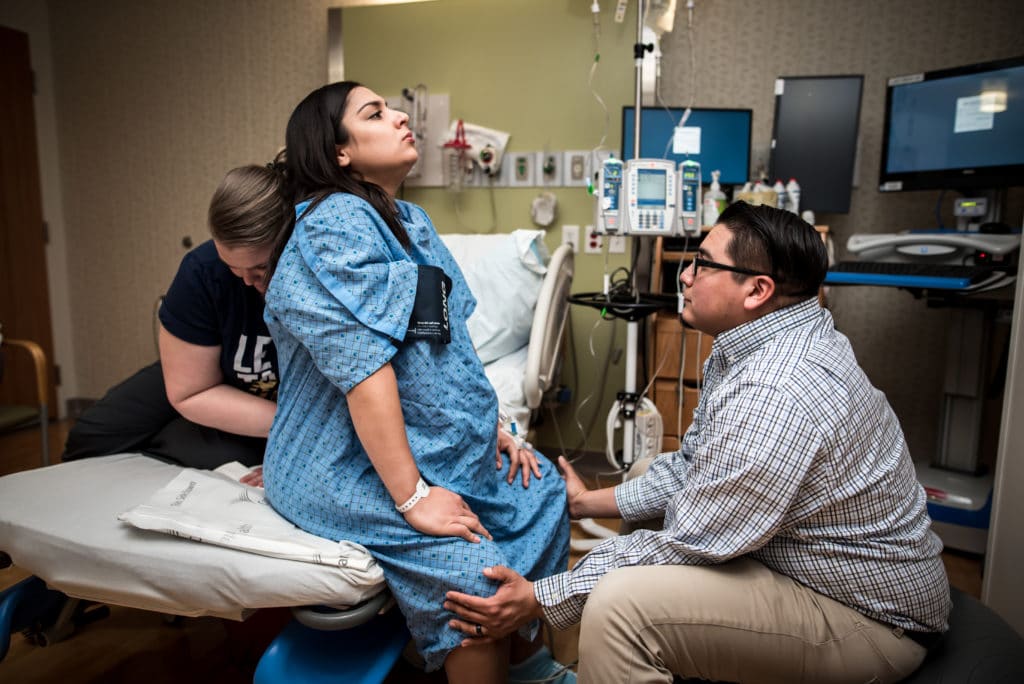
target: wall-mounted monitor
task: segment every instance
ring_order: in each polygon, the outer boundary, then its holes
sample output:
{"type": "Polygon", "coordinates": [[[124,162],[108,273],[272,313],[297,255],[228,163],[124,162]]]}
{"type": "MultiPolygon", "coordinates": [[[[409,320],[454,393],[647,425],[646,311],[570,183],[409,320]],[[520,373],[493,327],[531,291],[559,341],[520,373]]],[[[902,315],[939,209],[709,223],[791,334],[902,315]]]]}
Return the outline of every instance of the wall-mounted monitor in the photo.
{"type": "Polygon", "coordinates": [[[800,210],[809,209],[816,212],[845,213],[849,211],[858,143],[858,129],[863,81],[863,75],[779,77],[775,85],[775,105],[769,182],[779,178],[784,184],[792,177],[800,184],[800,210]]]}
{"type": "MultiPolygon", "coordinates": [[[[702,183],[710,184],[712,170],[722,171],[719,180],[722,185],[741,185],[750,179],[750,159],[752,111],[748,109],[718,109],[692,108],[681,129],[677,131],[687,109],[680,107],[652,107],[641,108],[640,158],[670,159],[677,164],[688,159],[701,163],[702,183]]],[[[622,159],[633,159],[635,110],[634,106],[624,106],[622,121],[622,159]]]]}
{"type": "Polygon", "coordinates": [[[1024,56],[1013,58],[891,78],[887,85],[884,131],[879,186],[880,191],[939,189],[986,189],[1024,185],[1024,56]]]}

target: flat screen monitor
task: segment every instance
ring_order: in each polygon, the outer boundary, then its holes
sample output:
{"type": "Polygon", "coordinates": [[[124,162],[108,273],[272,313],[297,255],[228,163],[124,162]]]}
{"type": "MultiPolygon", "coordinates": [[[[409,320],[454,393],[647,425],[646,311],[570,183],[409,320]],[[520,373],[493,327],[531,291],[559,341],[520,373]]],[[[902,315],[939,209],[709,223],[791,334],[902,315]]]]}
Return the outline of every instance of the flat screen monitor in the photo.
{"type": "MultiPolygon", "coordinates": [[[[702,182],[708,184],[712,181],[711,171],[721,171],[719,182],[723,185],[741,185],[750,179],[750,160],[752,111],[748,109],[710,109],[692,108],[680,132],[675,131],[687,109],[680,107],[651,107],[641,108],[640,158],[669,159],[678,164],[688,159],[700,162],[702,182]]],[[[633,142],[635,111],[634,106],[624,106],[622,121],[622,160],[633,159],[634,146],[633,142]]]]}
{"type": "Polygon", "coordinates": [[[781,77],[775,83],[775,106],[770,160],[769,181],[779,179],[785,184],[793,177],[800,186],[799,210],[809,209],[816,212],[845,213],[849,211],[858,142],[858,126],[863,85],[863,75],[817,76],[781,77]]]}
{"type": "Polygon", "coordinates": [[[1024,56],[996,61],[890,78],[887,85],[885,119],[879,186],[880,191],[995,188],[1024,185],[1024,56]]]}

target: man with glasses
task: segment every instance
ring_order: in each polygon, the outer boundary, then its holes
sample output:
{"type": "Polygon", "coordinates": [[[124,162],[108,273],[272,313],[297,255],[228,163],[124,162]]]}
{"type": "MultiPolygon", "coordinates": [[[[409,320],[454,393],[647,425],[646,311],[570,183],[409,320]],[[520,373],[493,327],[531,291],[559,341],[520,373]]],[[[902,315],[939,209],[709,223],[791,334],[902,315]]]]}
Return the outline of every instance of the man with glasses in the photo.
{"type": "Polygon", "coordinates": [[[485,598],[449,593],[446,605],[460,618],[453,623],[478,638],[498,637],[538,616],[561,629],[580,621],[580,682],[671,682],[674,676],[728,682],[778,681],[893,682],[914,672],[946,627],[951,603],[938,537],[931,531],[925,503],[900,425],[884,395],[871,385],[817,294],[827,269],[826,251],[814,228],[790,212],[738,202],[725,210],[680,278],[685,287],[683,322],[715,337],[698,406],[679,451],[658,456],[644,474],[614,487],[589,491],[566,461],[560,458],[573,518],[620,516],[631,522],[664,517],[664,525],[603,541],[567,572],[530,583],[506,568],[487,568],[484,574],[500,583],[494,596],[485,598]]]}

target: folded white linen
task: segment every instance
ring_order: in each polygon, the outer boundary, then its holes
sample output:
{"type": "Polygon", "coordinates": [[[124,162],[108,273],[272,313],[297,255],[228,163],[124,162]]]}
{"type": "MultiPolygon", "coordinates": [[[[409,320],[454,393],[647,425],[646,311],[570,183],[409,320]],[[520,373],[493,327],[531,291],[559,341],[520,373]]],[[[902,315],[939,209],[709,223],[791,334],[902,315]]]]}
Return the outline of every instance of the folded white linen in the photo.
{"type": "Polygon", "coordinates": [[[119,519],[141,529],[156,531],[203,542],[272,557],[319,564],[358,571],[353,580],[377,564],[364,547],[349,541],[332,541],[303,531],[281,516],[270,505],[262,489],[241,484],[216,473],[185,468],[168,484],[156,492],[146,501],[120,514],[119,519]]]}

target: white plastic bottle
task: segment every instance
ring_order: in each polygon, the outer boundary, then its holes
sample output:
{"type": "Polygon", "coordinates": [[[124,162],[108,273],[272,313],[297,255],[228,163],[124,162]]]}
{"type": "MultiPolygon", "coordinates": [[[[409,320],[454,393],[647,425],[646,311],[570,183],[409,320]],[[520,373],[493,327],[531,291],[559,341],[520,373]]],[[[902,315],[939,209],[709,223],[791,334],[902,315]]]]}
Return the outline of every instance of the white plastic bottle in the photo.
{"type": "Polygon", "coordinates": [[[786,204],[786,189],[781,180],[777,179],[775,183],[772,187],[772,189],[775,193],[777,198],[776,203],[776,207],[780,209],[784,209],[786,204]]]}
{"type": "Polygon", "coordinates": [[[795,178],[790,178],[786,186],[787,201],[785,208],[792,213],[799,215],[800,187],[795,178]]]}
{"type": "Polygon", "coordinates": [[[718,218],[720,214],[725,208],[727,200],[725,194],[721,189],[719,182],[720,170],[714,170],[711,172],[712,178],[712,182],[708,191],[704,194],[703,201],[703,226],[713,226],[718,222],[718,218]]]}

